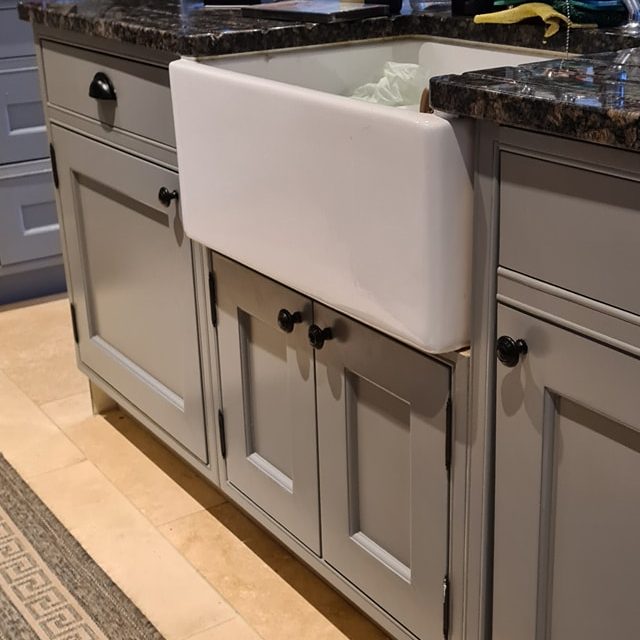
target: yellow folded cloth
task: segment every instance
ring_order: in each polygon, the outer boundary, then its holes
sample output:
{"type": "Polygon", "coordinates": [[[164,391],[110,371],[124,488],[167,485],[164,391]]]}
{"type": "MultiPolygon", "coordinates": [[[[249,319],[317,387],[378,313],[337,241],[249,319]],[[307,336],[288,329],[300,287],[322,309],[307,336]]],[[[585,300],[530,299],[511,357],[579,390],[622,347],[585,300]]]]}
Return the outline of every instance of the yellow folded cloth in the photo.
{"type": "MultiPolygon", "coordinates": [[[[533,2],[535,3],[525,3],[513,8],[491,13],[477,15],[473,18],[475,23],[494,23],[513,24],[529,18],[540,17],[546,25],[545,36],[547,38],[551,37],[559,31],[561,22],[569,26],[569,21],[567,17],[555,10],[549,4],[533,2]]],[[[580,27],[587,28],[594,27],[597,25],[576,24],[572,22],[570,25],[572,28],[580,27]]]]}

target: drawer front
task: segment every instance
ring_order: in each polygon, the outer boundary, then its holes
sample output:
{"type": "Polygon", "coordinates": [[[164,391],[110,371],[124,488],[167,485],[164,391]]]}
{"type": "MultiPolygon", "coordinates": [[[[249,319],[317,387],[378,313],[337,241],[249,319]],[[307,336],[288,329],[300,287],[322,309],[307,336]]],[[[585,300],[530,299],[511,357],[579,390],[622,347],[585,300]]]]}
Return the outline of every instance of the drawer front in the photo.
{"type": "Polygon", "coordinates": [[[0,58],[7,58],[34,55],[34,49],[32,33],[30,24],[19,19],[16,7],[16,2],[11,0],[0,0],[0,58]]]}
{"type": "Polygon", "coordinates": [[[37,69],[34,57],[0,61],[0,164],[43,158],[48,156],[46,131],[43,110],[40,97],[37,69]]]}
{"type": "Polygon", "coordinates": [[[47,88],[47,97],[50,104],[62,107],[99,121],[107,129],[116,128],[175,147],[175,139],[168,73],[167,69],[130,61],[52,42],[44,41],[43,46],[43,63],[47,88]],[[89,94],[91,83],[99,72],[106,76],[115,93],[115,100],[93,98],[89,94]]]}
{"type": "Polygon", "coordinates": [[[57,218],[53,185],[49,161],[30,162],[11,167],[0,167],[0,264],[5,265],[15,264],[45,257],[61,254],[58,222],[57,218]]]}
{"type": "Polygon", "coordinates": [[[640,314],[640,287],[636,281],[640,263],[638,240],[640,236],[640,182],[627,178],[604,174],[503,151],[501,158],[500,217],[500,265],[562,288],[636,314],[640,314]]]}

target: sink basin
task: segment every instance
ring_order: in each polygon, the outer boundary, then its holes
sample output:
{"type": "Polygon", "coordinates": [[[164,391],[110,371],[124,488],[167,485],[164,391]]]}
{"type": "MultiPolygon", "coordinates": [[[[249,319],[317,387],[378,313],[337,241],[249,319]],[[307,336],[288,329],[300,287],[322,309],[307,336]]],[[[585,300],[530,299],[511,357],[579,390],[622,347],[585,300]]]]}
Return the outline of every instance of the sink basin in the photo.
{"type": "Polygon", "coordinates": [[[426,352],[443,353],[468,345],[471,270],[473,122],[363,102],[348,97],[359,85],[379,79],[385,61],[420,62],[431,76],[540,60],[542,56],[517,51],[413,38],[220,57],[203,61],[182,59],[169,64],[180,173],[182,213],[185,231],[190,237],[219,252],[426,352]]]}

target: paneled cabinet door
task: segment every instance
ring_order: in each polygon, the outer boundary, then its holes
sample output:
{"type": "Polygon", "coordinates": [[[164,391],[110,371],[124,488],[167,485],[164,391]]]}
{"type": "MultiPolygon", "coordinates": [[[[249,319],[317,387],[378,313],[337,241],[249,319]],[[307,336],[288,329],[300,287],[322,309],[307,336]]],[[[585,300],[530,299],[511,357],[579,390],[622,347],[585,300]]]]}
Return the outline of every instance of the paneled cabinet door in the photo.
{"type": "Polygon", "coordinates": [[[60,234],[56,210],[51,168],[47,159],[10,165],[0,166],[0,264],[5,265],[17,264],[60,254],[60,234]]]}
{"type": "Polygon", "coordinates": [[[600,640],[607,638],[630,640],[640,637],[640,616],[638,612],[638,585],[640,581],[640,391],[640,360],[510,308],[498,304],[498,335],[526,340],[528,351],[513,368],[497,365],[496,464],[493,640],[600,640]]]}
{"type": "Polygon", "coordinates": [[[178,174],[53,125],[52,136],[57,159],[61,208],[73,300],[75,304],[81,361],[117,390],[189,451],[203,461],[207,460],[191,245],[183,232],[176,199],[165,207],[159,200],[159,188],[178,189],[178,174]]]}
{"type": "Polygon", "coordinates": [[[450,370],[447,366],[320,305],[314,305],[315,322],[321,329],[330,328],[334,336],[316,351],[316,363],[323,550],[326,561],[419,637],[434,640],[443,635],[443,579],[447,570],[447,476],[445,462],[448,402],[450,389],[450,370]]]}
{"type": "Polygon", "coordinates": [[[320,553],[316,423],[315,418],[315,384],[312,351],[306,336],[312,317],[312,301],[276,283],[218,255],[213,256],[213,266],[216,280],[218,307],[218,330],[222,394],[227,444],[227,480],[316,553],[320,553]]]}

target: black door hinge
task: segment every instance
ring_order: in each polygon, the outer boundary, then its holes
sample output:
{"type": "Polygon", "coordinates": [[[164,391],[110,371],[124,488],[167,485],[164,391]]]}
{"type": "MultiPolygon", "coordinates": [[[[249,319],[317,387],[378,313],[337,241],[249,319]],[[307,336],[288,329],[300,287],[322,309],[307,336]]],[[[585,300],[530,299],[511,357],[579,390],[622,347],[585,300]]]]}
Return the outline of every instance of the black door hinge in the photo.
{"type": "Polygon", "coordinates": [[[450,605],[450,591],[448,575],[445,575],[443,581],[443,636],[445,640],[449,637],[450,605]]]}
{"type": "Polygon", "coordinates": [[[452,458],[453,438],[452,402],[450,396],[447,401],[446,410],[446,430],[445,453],[445,467],[447,471],[450,471],[452,458]]]}
{"type": "Polygon", "coordinates": [[[226,436],[224,416],[222,410],[218,410],[218,421],[220,441],[220,446],[222,458],[226,460],[227,451],[226,440],[226,436]]]}
{"type": "Polygon", "coordinates": [[[209,287],[210,303],[211,319],[213,327],[217,327],[217,297],[215,277],[214,273],[210,271],[209,276],[209,287]]]}
{"type": "Polygon", "coordinates": [[[52,144],[49,144],[50,159],[51,163],[52,170],[52,174],[55,187],[57,190],[59,187],[59,180],[57,164],[56,155],[55,150],[52,144]]]}
{"type": "Polygon", "coordinates": [[[79,337],[75,306],[73,303],[70,303],[70,307],[72,326],[74,340],[77,345],[79,342],[79,337]]]}

